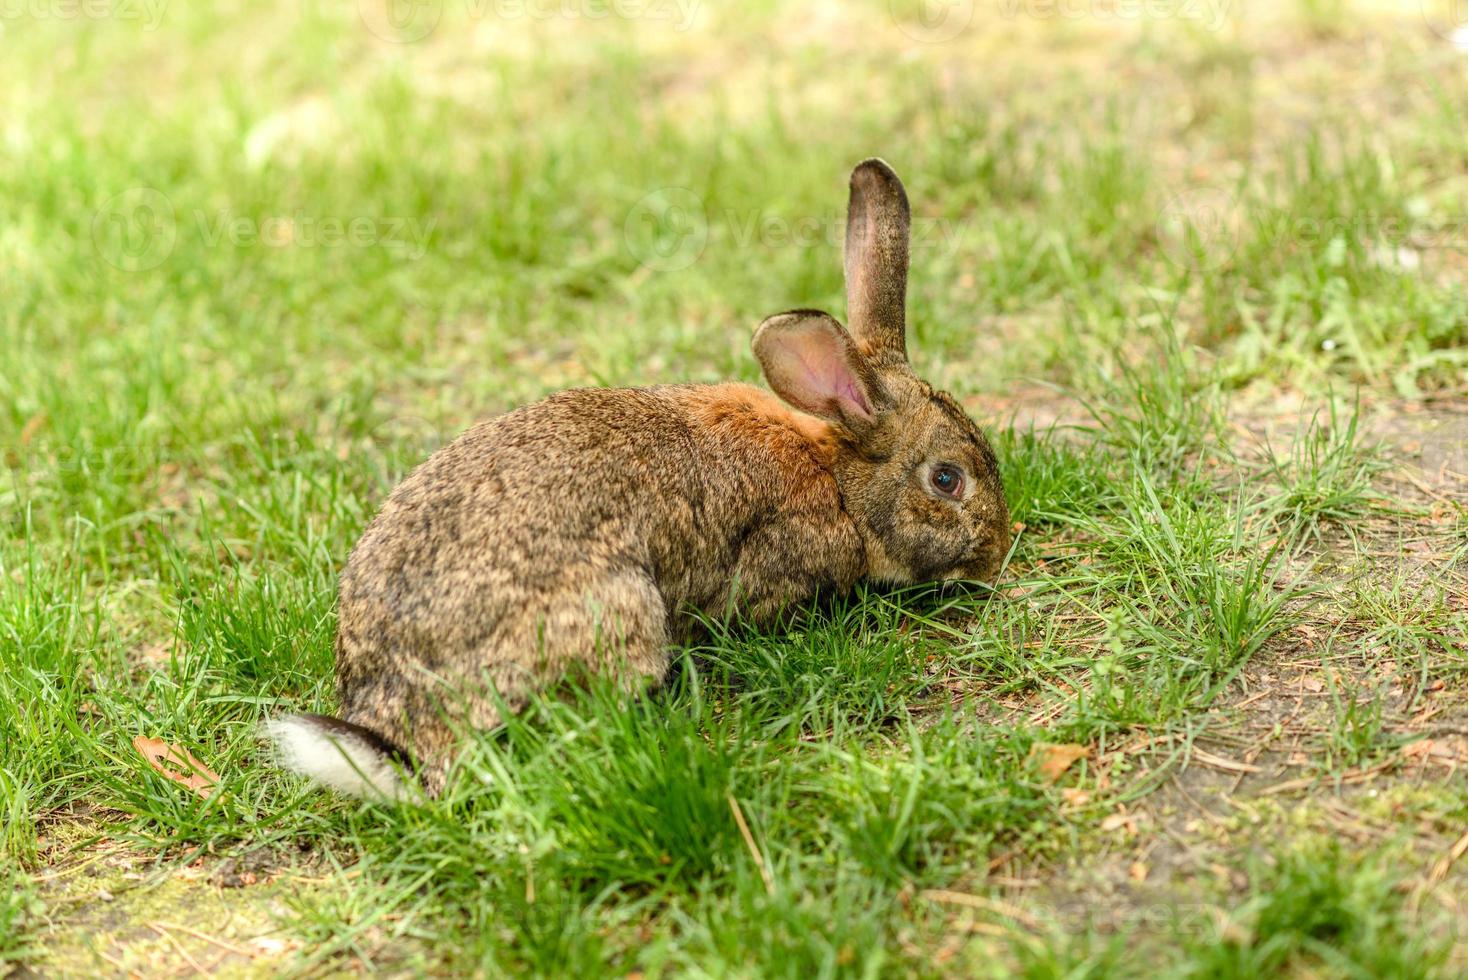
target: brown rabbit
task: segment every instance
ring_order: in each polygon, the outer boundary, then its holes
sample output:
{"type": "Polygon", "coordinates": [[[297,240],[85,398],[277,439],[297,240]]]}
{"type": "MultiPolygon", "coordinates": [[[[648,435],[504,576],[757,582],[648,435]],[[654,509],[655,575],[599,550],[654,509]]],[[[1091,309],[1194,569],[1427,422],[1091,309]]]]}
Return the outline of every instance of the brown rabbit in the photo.
{"type": "Polygon", "coordinates": [[[429,793],[441,791],[463,727],[492,729],[501,723],[500,704],[513,710],[578,667],[612,674],[633,690],[663,680],[674,644],[688,635],[694,612],[719,617],[735,613],[758,625],[822,590],[847,590],[861,578],[897,583],[993,577],[1010,548],[1009,519],[995,456],[983,434],[952,398],[915,376],[907,361],[904,318],[910,215],[903,184],[883,161],[861,162],[852,175],[844,262],[850,332],[825,312],[799,310],[770,317],[754,333],[753,350],[776,397],[744,383],[570,390],[476,426],[429,458],[395,489],[350,556],[340,584],[337,672],[342,718],[291,715],[270,724],[284,764],[338,790],[399,799],[408,789],[392,762],[411,765],[429,793]]]}

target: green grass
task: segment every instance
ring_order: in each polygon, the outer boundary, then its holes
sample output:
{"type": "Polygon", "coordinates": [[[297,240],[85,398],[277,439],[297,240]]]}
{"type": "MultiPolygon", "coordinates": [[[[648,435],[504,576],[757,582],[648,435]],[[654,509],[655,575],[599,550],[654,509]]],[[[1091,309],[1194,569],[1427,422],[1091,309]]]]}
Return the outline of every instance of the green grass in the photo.
{"type": "Polygon", "coordinates": [[[1444,966],[1444,947],[1428,945],[1403,924],[1403,898],[1393,887],[1391,867],[1381,860],[1351,854],[1338,844],[1313,841],[1298,849],[1285,849],[1250,868],[1250,895],[1230,914],[1220,933],[1202,948],[1192,975],[1215,977],[1268,976],[1296,970],[1316,970],[1339,976],[1431,977],[1444,966]]]}
{"type": "Polygon", "coordinates": [[[0,875],[0,882],[4,882],[4,888],[0,890],[0,964],[11,965],[23,962],[34,950],[28,936],[29,928],[39,916],[40,908],[28,876],[18,867],[7,863],[0,875]]]}
{"type": "MultiPolygon", "coordinates": [[[[647,21],[484,17],[449,3],[438,30],[415,44],[378,40],[354,7],[236,3],[165,10],[158,23],[7,16],[0,37],[0,961],[67,973],[89,878],[61,893],[57,876],[116,846],[163,874],[260,852],[280,875],[313,877],[274,917],[291,945],[250,970],[775,976],[1127,976],[1138,963],[1181,976],[1450,975],[1465,963],[1435,904],[1402,900],[1462,824],[1435,801],[1379,819],[1351,853],[1315,847],[1340,810],[1282,827],[1167,810],[1171,785],[1230,815],[1225,794],[1185,765],[1194,744],[1231,759],[1263,750],[1243,794],[1303,770],[1328,794],[1346,774],[1394,760],[1415,717],[1456,725],[1466,656],[1462,488],[1427,499],[1395,477],[1401,449],[1371,427],[1390,408],[1435,413],[1468,386],[1468,295],[1461,243],[1468,61],[1408,22],[1385,19],[1367,56],[1348,3],[1300,3],[1280,30],[1233,13],[1220,31],[1178,17],[1149,23],[977,13],[972,27],[941,43],[919,41],[922,12],[858,4],[834,20],[795,4],[764,3],[698,10],[690,30],[647,21]],[[842,309],[841,224],[848,167],[875,152],[903,173],[915,210],[910,344],[920,369],[989,421],[1020,535],[1001,585],[859,589],[768,633],[714,623],[663,690],[637,701],[592,683],[471,739],[442,799],[390,810],[315,792],[271,768],[257,726],[282,709],[330,710],[335,578],[348,550],[396,479],[474,420],[569,385],[758,378],[747,337],[762,315],[799,305],[842,309]],[[151,771],[131,745],[137,735],[180,743],[221,775],[207,800],[151,771]],[[1302,670],[1329,683],[1295,714],[1250,698],[1302,670]],[[1127,867],[1179,839],[1186,856],[1168,876],[1133,882],[1127,867]],[[1090,750],[1055,780],[1040,770],[1050,745],[1090,750]],[[1119,929],[1064,919],[1077,904],[1131,915],[1119,929]],[[1153,813],[1124,841],[1111,823],[1153,813]]],[[[86,950],[75,973],[113,969],[86,950]]]]}

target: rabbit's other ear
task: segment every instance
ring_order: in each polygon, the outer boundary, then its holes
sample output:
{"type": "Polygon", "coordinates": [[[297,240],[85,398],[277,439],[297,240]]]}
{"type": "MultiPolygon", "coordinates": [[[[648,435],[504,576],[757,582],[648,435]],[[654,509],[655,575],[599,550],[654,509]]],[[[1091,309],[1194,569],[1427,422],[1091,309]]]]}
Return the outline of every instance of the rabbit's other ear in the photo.
{"type": "Polygon", "coordinates": [[[853,335],[870,355],[879,362],[907,364],[905,338],[905,297],[909,263],[910,209],[905,190],[897,174],[883,161],[874,157],[859,164],[851,175],[844,261],[848,321],[853,335]]]}
{"type": "Polygon", "coordinates": [[[793,407],[852,429],[865,428],[890,406],[889,395],[845,329],[833,318],[821,311],[799,310],[768,317],[757,330],[751,344],[768,382],[778,395],[793,407]]]}

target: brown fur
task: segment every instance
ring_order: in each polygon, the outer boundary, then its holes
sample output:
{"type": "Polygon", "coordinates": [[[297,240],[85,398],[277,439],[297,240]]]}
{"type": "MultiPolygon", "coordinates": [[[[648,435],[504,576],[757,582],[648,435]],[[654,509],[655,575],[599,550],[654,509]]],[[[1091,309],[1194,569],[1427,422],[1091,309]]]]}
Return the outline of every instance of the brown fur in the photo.
{"type": "Polygon", "coordinates": [[[688,636],[693,613],[770,623],[783,608],[823,590],[847,590],[862,576],[897,582],[993,576],[1009,547],[1008,520],[996,461],[983,435],[952,400],[916,377],[906,363],[902,309],[906,280],[908,207],[900,181],[881,161],[867,161],[853,173],[847,264],[853,333],[826,315],[805,310],[770,318],[755,336],[755,350],[772,384],[797,412],[763,390],[742,384],[570,390],[476,426],[428,459],[395,489],[354,550],[341,578],[337,665],[343,719],[411,750],[429,792],[440,790],[462,726],[490,729],[501,723],[499,700],[511,710],[577,668],[611,674],[632,690],[663,680],[673,644],[688,636]],[[963,467],[969,482],[962,500],[945,499],[923,481],[939,461],[963,467]]]}

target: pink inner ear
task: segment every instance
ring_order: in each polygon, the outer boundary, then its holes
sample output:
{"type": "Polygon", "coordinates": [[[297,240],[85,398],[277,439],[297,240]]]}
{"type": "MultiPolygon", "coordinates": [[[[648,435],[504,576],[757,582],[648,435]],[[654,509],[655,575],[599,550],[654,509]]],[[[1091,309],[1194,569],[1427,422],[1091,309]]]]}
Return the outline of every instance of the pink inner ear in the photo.
{"type": "Polygon", "coordinates": [[[839,342],[834,336],[823,331],[800,338],[794,346],[805,378],[805,387],[814,395],[817,403],[833,399],[845,404],[847,408],[869,418],[873,415],[866,395],[843,357],[839,342]]]}
{"type": "Polygon", "coordinates": [[[871,416],[871,410],[864,393],[849,374],[843,373],[837,383],[837,387],[842,396],[857,406],[864,415],[871,416]]]}

